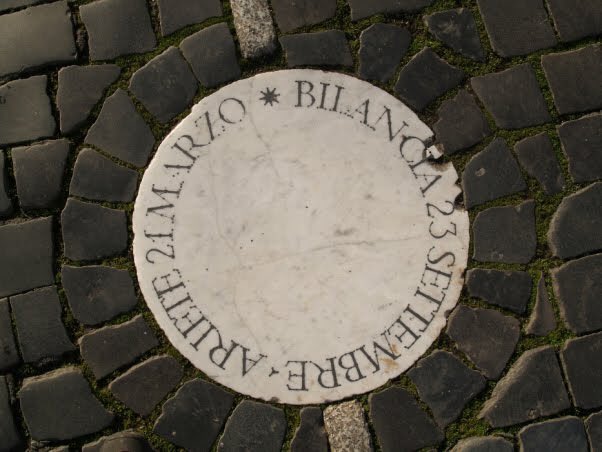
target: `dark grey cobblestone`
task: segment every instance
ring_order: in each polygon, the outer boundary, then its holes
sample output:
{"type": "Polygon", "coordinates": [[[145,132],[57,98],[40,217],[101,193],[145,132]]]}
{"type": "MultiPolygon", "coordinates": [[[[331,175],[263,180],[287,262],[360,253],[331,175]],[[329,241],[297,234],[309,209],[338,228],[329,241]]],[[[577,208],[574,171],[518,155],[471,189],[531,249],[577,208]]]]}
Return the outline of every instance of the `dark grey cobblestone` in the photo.
{"type": "Polygon", "coordinates": [[[598,113],[582,117],[577,120],[564,122],[558,128],[558,133],[562,143],[562,147],[569,161],[569,170],[574,181],[578,183],[585,182],[594,181],[602,178],[602,153],[598,151],[602,148],[602,114],[598,113]]]}
{"type": "Polygon", "coordinates": [[[562,41],[573,41],[590,36],[602,34],[602,7],[598,0],[546,0],[549,9],[557,31],[562,41]]]}
{"type": "Polygon", "coordinates": [[[535,306],[525,330],[527,334],[539,336],[544,336],[550,333],[555,329],[557,325],[554,311],[549,299],[544,276],[542,274],[539,280],[537,288],[535,306]]]}
{"type": "Polygon", "coordinates": [[[485,61],[485,53],[480,40],[475,20],[471,10],[464,8],[455,9],[438,12],[425,17],[425,22],[431,34],[438,39],[457,52],[476,61],[485,61]]]}
{"type": "MultiPolygon", "coordinates": [[[[21,360],[17,348],[12,328],[12,324],[8,301],[7,299],[0,299],[0,372],[2,372],[10,369],[21,363],[21,360]]],[[[2,432],[1,427],[0,432],[2,432]]]]}
{"type": "Polygon", "coordinates": [[[291,445],[291,452],[328,452],[328,438],[325,430],[322,410],[318,407],[306,407],[300,410],[300,424],[294,435],[291,445]]]}
{"type": "Polygon", "coordinates": [[[16,425],[11,405],[11,399],[8,388],[6,378],[0,375],[0,438],[2,442],[0,446],[2,451],[9,451],[22,449],[23,444],[22,439],[16,425]]]}
{"type": "Polygon", "coordinates": [[[463,439],[456,444],[450,452],[514,452],[514,445],[508,440],[500,437],[490,436],[486,436],[484,437],[474,437],[463,439]]]}
{"type": "Polygon", "coordinates": [[[143,435],[132,430],[127,430],[108,436],[104,436],[94,442],[86,444],[82,448],[82,452],[152,452],[153,448],[149,444],[143,435]]]}
{"type": "Polygon", "coordinates": [[[491,304],[499,306],[519,314],[524,313],[532,291],[532,280],[530,276],[527,272],[519,271],[507,271],[480,269],[472,269],[467,272],[465,283],[470,296],[480,298],[491,304]]]}
{"type": "Polygon", "coordinates": [[[547,195],[552,195],[561,192],[565,185],[564,178],[550,139],[548,134],[544,132],[537,135],[526,138],[518,142],[514,148],[516,154],[521,165],[529,175],[535,178],[542,186],[547,195]]]}
{"type": "Polygon", "coordinates": [[[362,31],[360,36],[359,65],[358,73],[361,78],[372,80],[376,80],[385,83],[393,77],[398,66],[408,50],[411,40],[411,33],[405,28],[390,24],[374,24],[362,31]]]}
{"type": "Polygon", "coordinates": [[[336,0],[272,0],[271,3],[276,22],[281,32],[286,33],[301,27],[317,24],[333,17],[336,10],[336,0]]]}
{"type": "Polygon", "coordinates": [[[211,17],[222,16],[222,11],[221,2],[218,0],[205,0],[201,1],[195,0],[157,0],[162,35],[166,36],[188,25],[202,22],[211,17]]]}
{"type": "Polygon", "coordinates": [[[561,351],[561,357],[563,366],[573,400],[576,407],[584,409],[592,409],[602,407],[602,387],[600,384],[602,377],[602,361],[600,358],[600,350],[602,350],[602,332],[568,340],[561,351]]]}
{"type": "Polygon", "coordinates": [[[590,444],[591,448],[591,452],[598,452],[602,451],[602,412],[598,412],[590,415],[585,422],[586,429],[590,444]]]}
{"type": "Polygon", "coordinates": [[[589,448],[583,421],[579,418],[574,416],[568,416],[551,420],[527,426],[520,430],[518,435],[520,450],[526,452],[546,451],[563,452],[588,452],[589,448]]]}
{"type": "Polygon", "coordinates": [[[0,218],[9,217],[13,210],[12,202],[7,193],[8,184],[6,171],[5,167],[6,167],[5,153],[2,151],[0,151],[0,218]]]}
{"type": "Polygon", "coordinates": [[[353,66],[353,60],[346,37],[344,32],[337,30],[326,31],[313,33],[303,33],[299,34],[282,36],[280,42],[286,54],[288,67],[293,67],[309,65],[338,66],[353,66]]]}
{"type": "Polygon", "coordinates": [[[347,0],[351,8],[351,16],[352,20],[358,20],[372,15],[384,13],[411,12],[417,11],[433,3],[434,0],[347,0]]]}

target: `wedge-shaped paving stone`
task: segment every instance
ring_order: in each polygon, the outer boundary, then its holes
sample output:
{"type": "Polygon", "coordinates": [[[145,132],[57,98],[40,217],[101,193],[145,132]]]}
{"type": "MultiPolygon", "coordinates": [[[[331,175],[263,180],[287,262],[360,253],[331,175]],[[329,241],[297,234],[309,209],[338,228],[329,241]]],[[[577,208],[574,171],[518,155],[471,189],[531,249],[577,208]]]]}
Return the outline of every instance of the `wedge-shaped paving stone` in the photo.
{"type": "Polygon", "coordinates": [[[514,317],[506,316],[495,310],[467,307],[460,304],[449,317],[446,334],[456,343],[456,347],[466,355],[484,374],[488,379],[498,379],[514,351],[520,335],[520,324],[514,317]]]}
{"type": "MultiPolygon", "coordinates": [[[[9,310],[8,299],[0,299],[0,372],[5,371],[17,365],[21,362],[17,349],[12,327],[12,322],[9,310]]],[[[0,426],[0,432],[4,431],[0,426]]]]}
{"type": "Polygon", "coordinates": [[[337,30],[329,30],[315,33],[306,33],[282,36],[280,42],[286,54],[287,62],[288,67],[295,67],[305,65],[337,66],[353,66],[353,61],[347,40],[343,31],[337,30]]]}
{"type": "Polygon", "coordinates": [[[73,61],[77,58],[72,24],[68,5],[66,1],[60,1],[30,8],[10,14],[0,16],[0,56],[0,76],[21,72],[28,69],[45,65],[73,61]]]}
{"type": "Polygon", "coordinates": [[[538,283],[536,297],[536,302],[530,318],[525,330],[527,334],[539,336],[544,336],[553,331],[556,327],[556,323],[555,314],[549,299],[545,282],[545,279],[542,273],[538,283]]]}
{"type": "Polygon", "coordinates": [[[359,65],[358,75],[362,78],[370,80],[376,80],[386,84],[393,76],[401,60],[405,55],[409,47],[411,36],[410,32],[405,28],[399,27],[395,25],[378,23],[372,25],[363,31],[360,36],[359,65]]]}
{"type": "Polygon", "coordinates": [[[26,79],[16,80],[0,86],[0,146],[2,145],[34,140],[41,138],[53,136],[56,126],[52,113],[49,98],[46,92],[47,79],[45,75],[31,77],[26,79]]]}
{"type": "Polygon", "coordinates": [[[555,194],[563,190],[565,182],[549,136],[546,132],[526,138],[518,142],[514,148],[516,154],[521,165],[529,175],[535,178],[542,186],[547,195],[551,195],[555,194]]]}
{"type": "Polygon", "coordinates": [[[359,452],[370,452],[373,450],[367,424],[365,418],[363,409],[358,400],[352,400],[328,406],[324,411],[324,421],[331,451],[338,451],[353,450],[359,452]]]}
{"type": "Polygon", "coordinates": [[[173,357],[165,355],[153,357],[134,367],[111,382],[108,389],[130,409],[142,416],[148,416],[159,402],[178,384],[184,374],[182,368],[173,357]]]}
{"type": "Polygon", "coordinates": [[[57,207],[61,202],[63,182],[66,164],[70,149],[70,141],[61,139],[25,147],[13,148],[12,153],[14,173],[20,206],[24,209],[37,209],[57,207]]]}
{"type": "Polygon", "coordinates": [[[106,88],[119,77],[121,70],[119,66],[111,64],[104,65],[78,66],[71,66],[61,69],[58,74],[57,107],[60,113],[60,128],[62,133],[71,133],[87,119],[92,109],[101,98],[106,88]]]}
{"type": "Polygon", "coordinates": [[[473,258],[481,262],[494,262],[526,264],[534,257],[537,243],[535,224],[535,204],[531,199],[517,206],[496,207],[488,209],[478,214],[473,224],[474,249],[473,258]]]}
{"type": "Polygon", "coordinates": [[[545,101],[532,68],[529,64],[525,63],[500,72],[472,78],[471,85],[473,89],[494,119],[498,127],[505,129],[516,129],[543,124],[551,120],[545,101]]]}
{"type": "Polygon", "coordinates": [[[21,437],[16,426],[11,406],[11,400],[6,379],[6,378],[0,375],[0,438],[2,441],[1,446],[3,451],[23,450],[22,447],[23,446],[21,437]]]}
{"type": "Polygon", "coordinates": [[[418,110],[422,110],[434,100],[456,86],[464,79],[465,75],[463,71],[449,64],[428,47],[426,47],[412,58],[402,70],[395,86],[395,91],[401,98],[406,103],[411,107],[418,110]]]}
{"type": "Polygon", "coordinates": [[[8,216],[12,213],[13,209],[12,202],[8,195],[7,190],[7,180],[5,166],[5,155],[3,151],[0,151],[0,218],[4,218],[8,216]]]}
{"type": "Polygon", "coordinates": [[[71,310],[75,318],[80,322],[86,325],[95,325],[111,319],[120,314],[131,310],[137,303],[133,282],[127,270],[122,270],[101,266],[75,267],[63,265],[61,273],[62,284],[71,310]]]}
{"type": "Polygon", "coordinates": [[[276,48],[276,35],[271,16],[267,0],[231,0],[230,4],[232,11],[235,26],[243,58],[254,58],[273,53],[276,48]]]}
{"type": "Polygon", "coordinates": [[[552,346],[546,346],[526,351],[514,364],[509,371],[497,384],[489,400],[486,401],[478,417],[484,418],[495,428],[504,427],[521,423],[557,413],[570,407],[570,403],[564,385],[556,354],[552,346]]]}
{"type": "Polygon", "coordinates": [[[281,32],[286,33],[298,28],[319,23],[331,18],[335,16],[337,2],[334,0],[272,0],[271,2],[275,17],[276,22],[281,32]]]}
{"type": "Polygon", "coordinates": [[[120,202],[129,202],[133,200],[137,186],[138,173],[131,169],[121,166],[91,149],[83,149],[78,156],[74,168],[69,190],[70,195],[78,196],[92,200],[120,202]]]}
{"type": "Polygon", "coordinates": [[[143,435],[132,430],[126,430],[109,436],[105,436],[94,442],[84,445],[81,452],[153,452],[153,449],[143,435]]]}
{"type": "Polygon", "coordinates": [[[566,452],[588,452],[589,448],[583,421],[580,418],[573,416],[564,417],[526,426],[519,431],[518,438],[521,451],[543,451],[566,452]]]}
{"type": "Polygon", "coordinates": [[[121,210],[107,208],[96,204],[86,203],[71,198],[67,202],[66,206],[61,215],[62,233],[64,244],[65,256],[74,260],[94,260],[112,256],[122,253],[127,247],[127,222],[125,212],[121,210]]]}
{"type": "Polygon", "coordinates": [[[24,294],[14,296],[9,299],[15,321],[18,342],[24,362],[29,363],[34,363],[46,358],[57,359],[65,353],[75,349],[68,336],[61,319],[61,306],[56,287],[52,286],[40,289],[24,294]]]}
{"type": "Polygon", "coordinates": [[[72,367],[67,367],[35,377],[26,378],[18,395],[22,412],[32,439],[39,441],[47,440],[54,441],[60,441],[74,438],[97,432],[110,425],[113,419],[113,414],[105,409],[92,393],[88,383],[80,371],[72,367]]]}
{"type": "Polygon", "coordinates": [[[438,12],[425,17],[425,21],[430,33],[438,39],[457,52],[476,61],[484,61],[485,55],[479,36],[474,17],[470,10],[463,8],[455,9],[438,12]]]}
{"type": "Polygon", "coordinates": [[[286,418],[283,410],[269,405],[248,400],[244,400],[235,409],[226,424],[223,436],[219,442],[218,451],[244,450],[262,452],[277,452],[281,450],[286,430],[286,418]]]}
{"type": "Polygon", "coordinates": [[[156,40],[145,0],[97,0],[80,7],[80,14],[86,28],[89,38],[89,51],[91,60],[108,60],[123,55],[148,52],[155,48],[156,40]]]}
{"type": "Polygon", "coordinates": [[[421,409],[416,401],[406,390],[396,387],[392,387],[369,396],[370,414],[378,440],[383,452],[404,451],[413,451],[429,446],[437,446],[444,438],[443,432],[439,429],[430,417],[421,409]]]}
{"type": "Polygon", "coordinates": [[[141,315],[138,315],[131,320],[118,325],[104,327],[82,336],[79,341],[80,350],[82,357],[97,379],[101,379],[121,367],[131,363],[146,352],[158,345],[156,337],[141,315]]]}
{"type": "Polygon", "coordinates": [[[478,143],[491,134],[491,130],[485,116],[476,103],[473,96],[469,94],[466,90],[461,90],[454,98],[443,102],[437,113],[439,120],[434,124],[433,129],[435,131],[438,145],[441,151],[448,155],[467,148],[478,143]]]}
{"type": "Polygon", "coordinates": [[[188,25],[204,22],[206,19],[222,15],[222,9],[220,0],[205,0],[201,1],[195,0],[157,0],[159,12],[161,31],[162,35],[166,36],[188,25]]]}
{"type": "Polygon", "coordinates": [[[585,37],[598,35],[602,33],[602,8],[598,0],[546,0],[548,7],[561,40],[566,42],[580,39],[585,37]]]}
{"type": "Polygon", "coordinates": [[[574,181],[580,183],[602,179],[602,147],[602,114],[599,113],[586,116],[577,120],[565,122],[558,127],[558,131],[564,152],[568,158],[569,162],[569,171],[574,181]]]}
{"type": "Polygon", "coordinates": [[[3,0],[1,4],[0,5],[0,11],[3,11],[15,8],[32,5],[38,3],[39,3],[43,0],[3,0]]]}
{"type": "Polygon", "coordinates": [[[133,74],[129,86],[130,90],[145,107],[152,114],[162,123],[166,123],[185,110],[194,98],[198,88],[197,80],[178,49],[170,46],[166,51],[155,58],[133,74]]]}
{"type": "Polygon", "coordinates": [[[300,413],[300,424],[294,435],[290,448],[291,452],[328,452],[328,441],[325,429],[322,411],[319,407],[304,407],[300,413]]]}
{"type": "Polygon", "coordinates": [[[351,14],[352,20],[358,20],[372,15],[384,13],[413,12],[429,6],[435,0],[347,0],[351,8],[351,14]]]}
{"type": "Polygon", "coordinates": [[[460,440],[450,452],[514,452],[514,445],[506,439],[500,437],[490,436],[486,436],[484,437],[473,437],[460,440]]]}
{"type": "Polygon", "coordinates": [[[586,429],[590,444],[591,448],[591,452],[602,452],[602,412],[598,412],[591,415],[585,420],[586,429]]]}
{"type": "Polygon", "coordinates": [[[507,0],[503,2],[496,0],[478,0],[478,6],[493,48],[501,57],[508,57],[520,55],[525,55],[538,50],[554,46],[558,42],[547,15],[543,0],[507,0]]]}
{"type": "Polygon", "coordinates": [[[553,216],[548,234],[548,242],[554,256],[564,259],[571,258],[587,253],[602,249],[602,211],[600,207],[602,203],[602,182],[597,182],[563,199],[553,216]]]}
{"type": "Polygon", "coordinates": [[[529,301],[532,289],[532,280],[530,276],[527,272],[519,271],[505,271],[482,269],[472,269],[467,272],[466,285],[470,296],[480,298],[491,304],[496,305],[520,314],[524,313],[527,305],[529,301]]]}
{"type": "Polygon", "coordinates": [[[237,58],[234,40],[226,23],[220,23],[206,28],[188,37],[181,42],[180,48],[184,56],[190,65],[196,77],[203,86],[210,88],[239,77],[241,73],[237,58]]]}
{"type": "Polygon", "coordinates": [[[155,142],[154,137],[150,128],[137,111],[132,101],[124,91],[119,89],[113,94],[107,98],[96,121],[89,130],[84,142],[96,146],[111,155],[139,167],[145,166],[155,142]]]}
{"type": "Polygon", "coordinates": [[[602,333],[597,333],[574,339],[568,340],[565,344],[561,352],[561,357],[563,366],[568,382],[569,389],[571,393],[576,407],[584,409],[592,409],[602,407],[602,385],[599,384],[602,379],[602,361],[600,358],[600,352],[602,349],[602,333]]]}
{"type": "Polygon", "coordinates": [[[53,259],[52,217],[47,217],[16,224],[0,226],[0,278],[0,296],[6,296],[43,286],[54,284],[53,259]]]}
{"type": "Polygon", "coordinates": [[[602,108],[602,66],[602,45],[599,44],[568,52],[544,55],[541,59],[542,65],[553,95],[555,105],[560,114],[578,113],[602,108]]]}
{"type": "Polygon", "coordinates": [[[234,399],[233,395],[217,386],[203,380],[197,379],[188,382],[181,387],[174,396],[165,403],[161,414],[154,425],[154,432],[168,441],[187,450],[202,452],[212,450],[212,446],[220,431],[233,404],[234,399]]]}
{"type": "Polygon", "coordinates": [[[427,357],[420,360],[414,368],[409,371],[408,375],[417,388],[420,398],[429,406],[438,425],[443,428],[456,420],[467,403],[485,387],[486,380],[480,373],[469,368],[451,353],[445,351],[437,350],[427,357]]]}

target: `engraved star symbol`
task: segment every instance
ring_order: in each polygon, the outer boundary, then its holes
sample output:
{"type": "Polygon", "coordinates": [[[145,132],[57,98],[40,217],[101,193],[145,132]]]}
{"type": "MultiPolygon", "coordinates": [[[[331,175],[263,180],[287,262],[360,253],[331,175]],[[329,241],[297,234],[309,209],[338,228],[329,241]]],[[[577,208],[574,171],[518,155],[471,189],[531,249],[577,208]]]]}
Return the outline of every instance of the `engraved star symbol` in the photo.
{"type": "Polygon", "coordinates": [[[266,87],[266,91],[260,91],[262,95],[262,96],[259,100],[264,102],[264,106],[269,104],[271,107],[275,103],[279,103],[278,98],[281,95],[276,93],[276,88],[272,89],[266,87]]]}

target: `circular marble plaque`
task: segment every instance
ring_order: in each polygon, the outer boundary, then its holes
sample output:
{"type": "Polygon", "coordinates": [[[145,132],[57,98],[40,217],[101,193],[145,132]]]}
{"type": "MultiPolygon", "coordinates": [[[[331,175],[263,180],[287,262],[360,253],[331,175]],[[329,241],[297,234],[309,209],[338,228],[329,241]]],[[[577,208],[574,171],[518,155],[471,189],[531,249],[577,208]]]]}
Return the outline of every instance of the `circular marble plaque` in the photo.
{"type": "Polygon", "coordinates": [[[438,336],[461,292],[469,242],[468,215],[453,204],[460,191],[453,165],[433,163],[440,153],[428,144],[433,133],[408,107],[382,90],[348,75],[311,70],[288,70],[261,74],[226,86],[195,105],[191,113],[162,142],[141,183],[133,217],[135,261],[141,290],[157,321],[175,347],[209,377],[234,390],[260,399],[293,404],[328,402],[372,390],[404,371],[421,356],[438,336]]]}

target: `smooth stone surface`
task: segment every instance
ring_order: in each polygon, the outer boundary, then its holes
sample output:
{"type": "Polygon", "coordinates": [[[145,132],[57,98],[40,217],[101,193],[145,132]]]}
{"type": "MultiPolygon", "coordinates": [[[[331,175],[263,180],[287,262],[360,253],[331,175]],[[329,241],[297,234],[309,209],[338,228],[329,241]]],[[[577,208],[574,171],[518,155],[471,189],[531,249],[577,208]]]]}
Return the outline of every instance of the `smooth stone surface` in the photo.
{"type": "Polygon", "coordinates": [[[459,8],[438,12],[425,17],[425,22],[431,34],[457,52],[476,61],[481,62],[485,60],[485,53],[481,44],[474,17],[471,11],[465,8],[459,8]]]}
{"type": "Polygon", "coordinates": [[[525,63],[500,72],[474,77],[470,81],[473,89],[483,104],[493,117],[498,127],[505,129],[516,129],[543,124],[552,120],[533,70],[529,64],[525,63]]]}
{"type": "Polygon", "coordinates": [[[127,270],[122,270],[101,266],[76,267],[70,266],[63,266],[61,272],[61,280],[69,305],[74,317],[81,323],[88,325],[94,325],[104,322],[132,309],[137,303],[133,282],[127,270]]]}
{"type": "Polygon", "coordinates": [[[151,113],[162,123],[166,123],[185,110],[193,99],[198,89],[198,84],[189,66],[178,49],[170,46],[168,49],[150,61],[144,66],[134,73],[130,80],[129,89],[134,95],[145,107],[151,113]]]}
{"type": "Polygon", "coordinates": [[[494,380],[500,376],[508,361],[513,353],[520,335],[520,324],[514,317],[506,316],[495,310],[478,308],[469,308],[460,304],[452,313],[449,318],[446,333],[456,344],[457,348],[465,354],[483,373],[488,378],[494,380]]]}
{"type": "Polygon", "coordinates": [[[586,429],[590,444],[591,448],[591,452],[598,452],[602,451],[602,412],[598,412],[590,415],[585,421],[586,429]]]}
{"type": "Polygon", "coordinates": [[[267,0],[231,0],[230,5],[232,12],[237,36],[243,58],[256,58],[260,56],[273,53],[276,49],[276,35],[267,0]]]}
{"type": "Polygon", "coordinates": [[[82,202],[75,199],[69,198],[61,214],[62,233],[64,244],[64,255],[73,260],[95,260],[120,254],[127,249],[127,221],[125,212],[122,210],[106,208],[96,204],[82,202]]]}
{"type": "Polygon", "coordinates": [[[45,65],[66,62],[75,60],[77,56],[69,6],[66,1],[59,1],[30,8],[10,14],[0,16],[0,67],[0,76],[21,72],[25,70],[45,65]],[[47,32],[52,29],[52,33],[47,32]]]}
{"type": "Polygon", "coordinates": [[[39,75],[25,79],[15,80],[0,86],[0,146],[15,143],[34,140],[41,138],[53,136],[56,126],[55,121],[52,115],[50,100],[46,92],[47,84],[47,76],[39,75]]]}
{"type": "Polygon", "coordinates": [[[70,151],[70,142],[65,139],[60,139],[37,144],[27,147],[13,148],[12,152],[13,166],[19,203],[22,209],[39,209],[56,207],[61,203],[64,175],[68,156],[70,151]]]}
{"type": "Polygon", "coordinates": [[[272,0],[271,4],[278,27],[281,32],[286,33],[298,28],[319,23],[331,18],[335,15],[337,2],[334,0],[272,0]]]}
{"type": "Polygon", "coordinates": [[[392,387],[380,392],[372,394],[369,398],[370,414],[379,443],[383,452],[397,452],[414,451],[429,446],[435,446],[444,439],[443,431],[438,428],[431,418],[421,409],[416,401],[406,390],[396,387],[392,387]]]}
{"type": "Polygon", "coordinates": [[[602,212],[599,208],[602,204],[602,182],[597,182],[563,199],[552,218],[548,235],[548,243],[554,256],[564,259],[573,258],[586,253],[602,250],[602,212]]]}
{"type": "Polygon", "coordinates": [[[496,428],[509,426],[547,416],[553,415],[570,407],[570,403],[564,385],[556,354],[552,346],[544,346],[524,352],[507,373],[496,385],[490,398],[485,403],[478,417],[486,419],[492,427],[496,428]]]}
{"type": "Polygon", "coordinates": [[[119,89],[106,99],[96,121],[89,130],[85,138],[85,143],[96,146],[107,153],[133,165],[140,167],[145,166],[155,143],[154,137],[150,128],[137,111],[133,103],[124,90],[119,89]]]}
{"type": "Polygon", "coordinates": [[[464,72],[460,69],[449,64],[428,47],[425,47],[408,62],[401,71],[397,82],[395,86],[395,91],[403,101],[407,103],[409,106],[418,110],[422,110],[437,98],[458,85],[465,77],[464,72]]]}
{"type": "Polygon", "coordinates": [[[546,0],[549,10],[554,21],[555,27],[560,37],[561,41],[574,41],[585,37],[598,35],[602,33],[602,8],[598,0],[546,0]]]}
{"type": "Polygon", "coordinates": [[[563,175],[552,145],[549,135],[544,132],[537,135],[526,138],[520,141],[515,145],[514,150],[521,165],[529,175],[535,178],[542,186],[546,194],[551,195],[561,192],[564,188],[565,183],[563,175]]]}
{"type": "Polygon", "coordinates": [[[407,29],[395,25],[378,23],[374,24],[362,31],[360,38],[359,63],[358,73],[361,78],[369,80],[375,80],[385,83],[393,77],[398,66],[408,49],[411,41],[411,34],[407,29]]]}
{"type": "Polygon", "coordinates": [[[514,445],[506,439],[500,437],[490,436],[486,436],[484,437],[473,437],[460,440],[450,452],[514,452],[514,445]]]}
{"type": "Polygon", "coordinates": [[[485,388],[486,380],[480,373],[469,368],[451,353],[445,351],[437,350],[427,357],[422,359],[407,374],[417,388],[420,398],[429,406],[438,425],[443,428],[456,420],[467,403],[485,388]]]}
{"type": "Polygon", "coordinates": [[[235,409],[226,424],[223,436],[219,442],[217,450],[225,452],[233,450],[240,450],[262,452],[280,452],[281,450],[286,430],[286,418],[283,410],[269,405],[248,400],[243,400],[235,409]]]}
{"type": "Polygon", "coordinates": [[[306,407],[300,410],[300,424],[295,433],[290,448],[291,452],[328,452],[328,440],[325,429],[322,411],[319,407],[306,407]]]}
{"type": "Polygon", "coordinates": [[[541,57],[542,65],[553,96],[556,107],[560,114],[578,113],[602,108],[602,91],[600,87],[602,83],[602,46],[598,44],[589,46],[569,52],[550,54],[541,57]]]}
{"type": "Polygon", "coordinates": [[[544,336],[556,329],[556,323],[555,314],[547,293],[547,290],[544,277],[542,273],[538,283],[536,297],[536,302],[525,330],[527,334],[539,336],[544,336]]]}
{"type": "Polygon", "coordinates": [[[473,234],[474,246],[473,259],[482,262],[495,262],[524,264],[529,262],[535,255],[537,241],[535,225],[535,204],[533,200],[528,200],[516,206],[496,207],[488,209],[479,213],[473,223],[473,234]]]}
{"type": "Polygon", "coordinates": [[[164,37],[188,25],[204,22],[206,19],[222,15],[222,8],[220,0],[157,0],[159,12],[161,32],[164,37]]]}
{"type": "Polygon", "coordinates": [[[543,0],[506,0],[502,3],[498,0],[476,0],[494,51],[503,57],[510,57],[520,55],[525,55],[538,50],[554,46],[557,40],[546,11],[543,0]]]}
{"type": "Polygon", "coordinates": [[[602,407],[602,387],[599,380],[602,376],[602,360],[600,360],[600,351],[602,348],[602,332],[590,335],[568,340],[561,351],[561,358],[570,391],[576,407],[584,409],[590,409],[602,407]]]}
{"type": "Polygon", "coordinates": [[[117,399],[121,401],[129,408],[141,416],[148,416],[159,402],[178,384],[183,375],[183,370],[175,358],[165,355],[153,357],[134,367],[114,380],[109,385],[109,389],[117,399]]]}
{"type": "Polygon", "coordinates": [[[574,181],[578,183],[593,181],[602,179],[602,153],[599,151],[602,147],[602,114],[597,114],[587,115],[577,120],[564,122],[557,128],[561,141],[563,150],[569,161],[569,171],[574,181]]]}
{"type": "Polygon", "coordinates": [[[467,272],[466,285],[470,296],[480,298],[491,304],[499,306],[519,314],[524,313],[530,298],[532,287],[532,280],[530,276],[527,272],[519,271],[506,271],[482,269],[472,269],[467,272]]]}
{"type": "Polygon", "coordinates": [[[196,77],[203,86],[210,88],[231,80],[237,79],[241,74],[233,38],[226,23],[219,23],[203,29],[196,33],[184,39],[180,44],[180,48],[184,56],[190,65],[196,77]]]}
{"type": "Polygon", "coordinates": [[[88,34],[89,53],[91,61],[113,59],[123,55],[148,52],[154,49],[156,45],[156,40],[145,0],[98,0],[80,6],[79,10],[88,34]]]}
{"type": "Polygon", "coordinates": [[[7,188],[8,183],[7,178],[5,167],[6,166],[5,155],[4,151],[0,151],[0,218],[8,217],[12,213],[13,209],[12,202],[8,195],[7,188]]]}
{"type": "Polygon", "coordinates": [[[210,451],[220,431],[233,404],[234,398],[232,394],[215,385],[199,379],[195,379],[186,383],[178,390],[176,394],[163,405],[162,413],[155,423],[153,431],[158,435],[176,445],[192,451],[210,451]]]}
{"type": "Polygon", "coordinates": [[[352,20],[358,20],[372,15],[386,13],[411,12],[417,11],[430,5],[435,0],[347,0],[351,8],[351,16],[352,20]]]}
{"type": "Polygon", "coordinates": [[[4,11],[15,8],[32,5],[38,3],[43,0],[3,0],[1,4],[0,5],[0,11],[4,11]]]}
{"type": "Polygon", "coordinates": [[[336,66],[353,66],[353,60],[346,37],[344,32],[339,30],[329,30],[327,31],[289,35],[280,37],[280,42],[286,54],[287,63],[288,67],[295,67],[305,65],[336,66]]]}
{"type": "Polygon", "coordinates": [[[588,452],[589,448],[583,421],[580,418],[573,416],[564,417],[526,426],[519,431],[518,435],[520,450],[525,452],[532,451],[576,452],[588,452]]]}
{"type": "MultiPolygon", "coordinates": [[[[12,322],[7,299],[0,299],[0,371],[5,371],[14,367],[20,363],[21,359],[18,352],[12,327],[12,322]]],[[[3,430],[0,427],[0,432],[3,430]]]]}
{"type": "Polygon", "coordinates": [[[461,90],[454,98],[443,102],[437,112],[439,119],[433,126],[436,136],[439,149],[444,153],[449,155],[472,146],[478,143],[491,134],[491,130],[488,124],[486,117],[476,103],[474,97],[465,90],[461,90]]]}
{"type": "Polygon", "coordinates": [[[75,349],[68,336],[61,319],[61,306],[56,287],[53,286],[14,296],[10,298],[10,303],[15,322],[17,336],[22,357],[25,363],[35,363],[46,358],[56,359],[66,353],[75,349]]]}
{"type": "Polygon", "coordinates": [[[53,259],[52,217],[47,217],[14,224],[0,225],[0,248],[2,252],[0,256],[0,297],[11,295],[43,286],[54,284],[53,259]]]}
{"type": "Polygon", "coordinates": [[[114,417],[112,413],[105,409],[92,393],[88,383],[80,371],[73,367],[66,367],[42,375],[25,379],[18,395],[22,412],[30,434],[33,439],[40,441],[46,440],[57,441],[70,439],[97,432],[110,425],[114,417]]]}
{"type": "Polygon", "coordinates": [[[67,134],[76,130],[88,117],[93,107],[98,103],[107,87],[117,80],[121,71],[119,66],[111,64],[104,65],[80,66],[69,66],[58,71],[57,107],[60,113],[60,128],[62,133],[67,134]]]}
{"type": "Polygon", "coordinates": [[[462,272],[467,260],[468,220],[466,212],[453,206],[458,193],[457,176],[451,164],[424,164],[424,155],[438,155],[436,148],[424,145],[433,133],[406,107],[390,95],[357,78],[307,69],[262,74],[233,84],[203,99],[163,142],[143,178],[133,214],[135,264],[141,289],[146,301],[171,343],[196,366],[225,386],[260,399],[295,404],[323,403],[370,390],[400,374],[428,349],[445,324],[445,312],[454,308],[462,286],[462,272]],[[345,300],[347,316],[341,316],[337,300],[345,300]]]}
{"type": "Polygon", "coordinates": [[[335,405],[328,406],[324,411],[324,421],[325,427],[328,437],[329,444],[331,452],[342,452],[348,450],[353,450],[359,452],[373,452],[370,435],[362,407],[357,400],[352,400],[335,405]]]}
{"type": "Polygon", "coordinates": [[[0,437],[2,440],[2,445],[3,449],[8,451],[17,450],[22,446],[22,441],[21,436],[16,426],[14,417],[11,406],[11,399],[7,384],[6,378],[4,376],[0,376],[0,437]]]}
{"type": "Polygon", "coordinates": [[[82,448],[82,452],[153,452],[153,449],[143,435],[132,430],[127,430],[108,436],[104,436],[94,442],[86,444],[82,448]]]}
{"type": "Polygon", "coordinates": [[[79,341],[79,345],[82,358],[90,368],[97,380],[103,378],[119,368],[130,363],[151,349],[158,345],[156,337],[141,315],[138,315],[131,320],[117,325],[104,327],[82,336],[79,341]]]}

